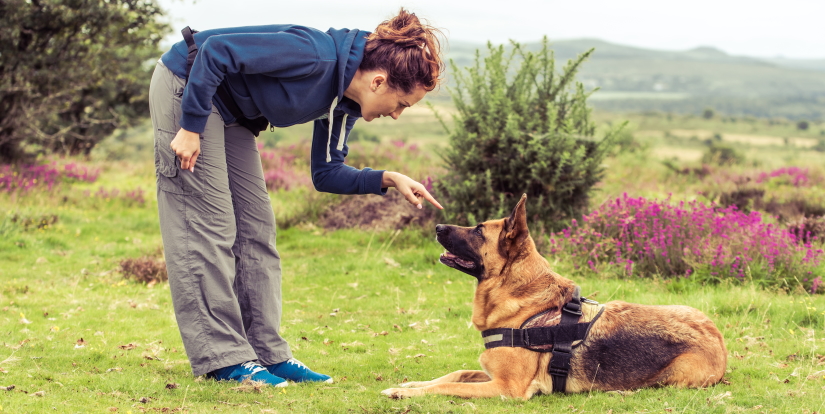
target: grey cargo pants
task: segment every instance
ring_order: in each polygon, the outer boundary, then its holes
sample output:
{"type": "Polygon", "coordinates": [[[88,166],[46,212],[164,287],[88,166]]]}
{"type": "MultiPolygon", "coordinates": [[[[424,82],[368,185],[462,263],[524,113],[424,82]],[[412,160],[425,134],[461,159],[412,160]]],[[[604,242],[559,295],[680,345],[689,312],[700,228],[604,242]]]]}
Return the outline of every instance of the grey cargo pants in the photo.
{"type": "Polygon", "coordinates": [[[275,246],[275,221],[264,179],[261,162],[255,139],[251,132],[235,123],[226,126],[214,106],[201,139],[201,150],[194,171],[182,170],[170,144],[180,127],[181,103],[185,82],[158,61],[150,86],[150,108],[155,140],[155,158],[159,218],[175,315],[193,373],[198,376],[220,368],[256,359],[263,364],[279,363],[292,357],[288,344],[278,333],[281,316],[281,279],[280,258],[275,246]]]}

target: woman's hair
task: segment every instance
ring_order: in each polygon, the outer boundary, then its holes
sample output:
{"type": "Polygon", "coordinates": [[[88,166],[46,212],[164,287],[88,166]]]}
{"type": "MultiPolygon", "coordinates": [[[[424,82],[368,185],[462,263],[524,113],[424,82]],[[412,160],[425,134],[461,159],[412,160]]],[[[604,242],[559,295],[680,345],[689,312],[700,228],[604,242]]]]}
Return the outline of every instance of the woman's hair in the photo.
{"type": "Polygon", "coordinates": [[[364,58],[359,68],[366,71],[380,69],[386,71],[388,86],[409,94],[419,85],[427,91],[432,91],[439,83],[444,67],[441,55],[440,44],[437,35],[442,35],[438,29],[420,21],[416,15],[401,8],[398,15],[378,25],[375,31],[367,37],[364,58]]]}

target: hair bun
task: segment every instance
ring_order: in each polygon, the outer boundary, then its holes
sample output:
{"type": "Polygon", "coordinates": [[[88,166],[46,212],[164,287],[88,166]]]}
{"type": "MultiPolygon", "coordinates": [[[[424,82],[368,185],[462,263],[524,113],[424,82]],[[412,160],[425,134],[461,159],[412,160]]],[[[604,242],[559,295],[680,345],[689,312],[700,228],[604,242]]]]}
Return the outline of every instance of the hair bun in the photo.
{"type": "Polygon", "coordinates": [[[428,91],[434,89],[440,81],[439,77],[443,71],[443,63],[438,35],[442,35],[439,30],[420,20],[415,14],[401,8],[398,14],[390,19],[381,23],[368,38],[365,50],[365,57],[360,68],[367,70],[379,68],[388,71],[388,83],[408,93],[412,92],[416,85],[421,85],[428,91]]]}

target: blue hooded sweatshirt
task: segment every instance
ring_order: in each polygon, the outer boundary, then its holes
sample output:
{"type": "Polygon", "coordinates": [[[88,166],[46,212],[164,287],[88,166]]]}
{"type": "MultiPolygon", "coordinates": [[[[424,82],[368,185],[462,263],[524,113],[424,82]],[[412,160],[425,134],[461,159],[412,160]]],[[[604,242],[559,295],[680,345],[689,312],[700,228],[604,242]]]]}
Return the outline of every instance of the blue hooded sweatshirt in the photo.
{"type": "MultiPolygon", "coordinates": [[[[384,170],[358,169],[343,164],[347,153],[346,137],[361,114],[359,104],[343,96],[363,58],[368,32],[345,29],[331,29],[326,32],[298,25],[266,25],[206,30],[193,35],[199,51],[192,67],[182,99],[181,127],[187,131],[202,133],[214,103],[226,125],[235,122],[235,118],[216,94],[219,85],[225,82],[233,99],[246,118],[251,119],[263,116],[274,126],[285,127],[314,120],[311,165],[313,184],[318,191],[342,194],[386,194],[381,185],[384,170]]],[[[164,65],[181,78],[186,78],[187,45],[181,40],[160,58],[164,65]]]]}

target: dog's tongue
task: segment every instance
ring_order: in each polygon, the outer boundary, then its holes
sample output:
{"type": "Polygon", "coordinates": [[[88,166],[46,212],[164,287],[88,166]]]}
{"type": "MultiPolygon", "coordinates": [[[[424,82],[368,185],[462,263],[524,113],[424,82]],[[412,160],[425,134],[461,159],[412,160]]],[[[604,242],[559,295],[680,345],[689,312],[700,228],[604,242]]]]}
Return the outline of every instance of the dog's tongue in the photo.
{"type": "Polygon", "coordinates": [[[463,259],[448,251],[444,252],[443,257],[454,262],[463,267],[468,268],[474,268],[475,264],[471,261],[463,259]]]}

